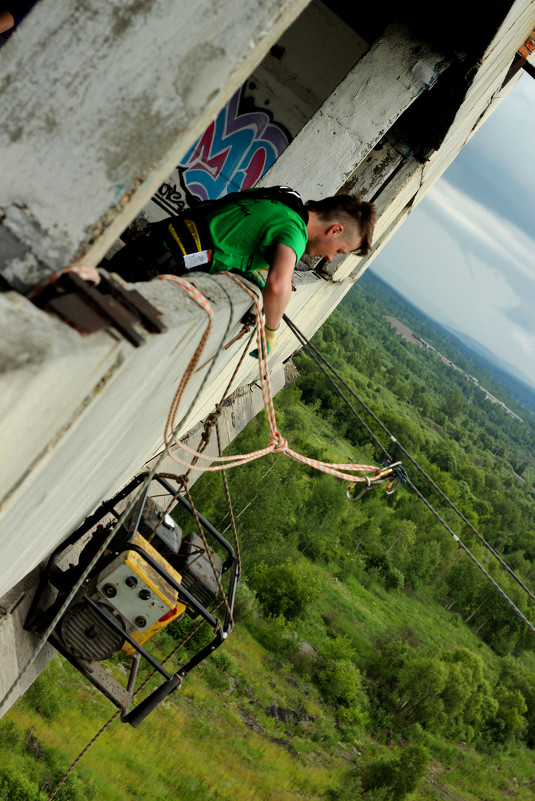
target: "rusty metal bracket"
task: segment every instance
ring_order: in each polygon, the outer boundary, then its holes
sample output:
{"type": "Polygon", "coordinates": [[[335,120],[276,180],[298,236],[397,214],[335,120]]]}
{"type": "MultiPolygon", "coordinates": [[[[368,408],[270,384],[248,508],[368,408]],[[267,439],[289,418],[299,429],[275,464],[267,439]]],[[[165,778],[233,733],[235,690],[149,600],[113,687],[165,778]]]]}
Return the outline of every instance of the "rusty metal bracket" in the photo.
{"type": "Polygon", "coordinates": [[[138,315],[147,330],[156,333],[161,333],[165,331],[166,327],[160,320],[162,313],[157,309],[148,301],[135,289],[126,290],[105,271],[100,269],[101,281],[101,286],[104,281],[104,288],[126,308],[138,315]]]}
{"type": "Polygon", "coordinates": [[[65,273],[60,275],[57,280],[44,286],[31,300],[43,310],[54,312],[67,323],[83,333],[93,333],[102,329],[112,327],[119,331],[131,344],[137,347],[143,343],[145,338],[141,329],[160,334],[167,329],[160,319],[163,314],[151,304],[135,290],[126,290],[105,271],[101,271],[101,282],[95,287],[74,273],[65,273]]]}

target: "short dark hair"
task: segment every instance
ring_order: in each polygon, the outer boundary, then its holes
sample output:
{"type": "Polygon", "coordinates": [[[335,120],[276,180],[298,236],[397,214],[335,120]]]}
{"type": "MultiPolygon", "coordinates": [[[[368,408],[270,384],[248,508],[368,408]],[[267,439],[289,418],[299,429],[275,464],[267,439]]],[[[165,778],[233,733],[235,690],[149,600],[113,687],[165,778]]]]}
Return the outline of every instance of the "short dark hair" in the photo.
{"type": "Polygon", "coordinates": [[[349,235],[362,236],[362,242],[359,248],[355,251],[357,255],[362,256],[367,255],[371,249],[373,233],[376,217],[375,205],[363,200],[360,195],[356,196],[340,194],[319,201],[309,200],[306,204],[307,209],[318,214],[323,220],[341,223],[345,229],[349,229],[349,235]]]}

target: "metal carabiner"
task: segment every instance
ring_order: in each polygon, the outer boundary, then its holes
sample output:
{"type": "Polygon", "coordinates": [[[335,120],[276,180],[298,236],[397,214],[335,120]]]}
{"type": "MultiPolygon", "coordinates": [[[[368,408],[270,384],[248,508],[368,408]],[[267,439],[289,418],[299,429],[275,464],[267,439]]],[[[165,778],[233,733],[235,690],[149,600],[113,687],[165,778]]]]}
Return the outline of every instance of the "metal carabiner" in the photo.
{"type": "Polygon", "coordinates": [[[385,490],[385,494],[387,495],[391,495],[395,492],[397,488],[399,483],[396,477],[392,478],[390,478],[386,483],[385,490]]]}
{"type": "Polygon", "coordinates": [[[356,497],[352,497],[350,494],[351,489],[355,487],[358,482],[349,483],[346,489],[346,495],[347,499],[353,502],[361,499],[365,492],[371,488],[371,479],[367,476],[363,476],[364,481],[366,482],[366,486],[362,489],[356,497]]]}

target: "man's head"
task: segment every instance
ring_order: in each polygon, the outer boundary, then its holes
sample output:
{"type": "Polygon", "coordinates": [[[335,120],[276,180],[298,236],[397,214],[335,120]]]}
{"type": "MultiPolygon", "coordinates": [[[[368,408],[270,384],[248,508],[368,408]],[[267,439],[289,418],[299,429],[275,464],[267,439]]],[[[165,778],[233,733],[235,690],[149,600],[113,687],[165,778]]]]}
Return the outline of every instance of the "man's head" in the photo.
{"type": "Polygon", "coordinates": [[[307,255],[327,258],[329,262],[337,255],[353,252],[361,256],[370,252],[376,213],[374,205],[351,195],[337,195],[318,201],[308,201],[306,207],[309,213],[309,221],[307,225],[308,239],[306,251],[307,255]]]}

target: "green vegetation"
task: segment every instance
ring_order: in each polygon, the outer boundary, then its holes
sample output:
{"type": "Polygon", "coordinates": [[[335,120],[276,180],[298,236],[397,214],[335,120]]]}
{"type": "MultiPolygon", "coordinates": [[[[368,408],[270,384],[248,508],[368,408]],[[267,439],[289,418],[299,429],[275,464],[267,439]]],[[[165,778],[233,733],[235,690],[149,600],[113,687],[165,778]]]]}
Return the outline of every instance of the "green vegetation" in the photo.
{"type": "MultiPolygon", "coordinates": [[[[232,637],[136,730],[114,722],[80,763],[56,798],[72,801],[209,801],[324,799],[332,801],[470,800],[501,801],[508,795],[522,801],[533,798],[533,749],[535,745],[535,637],[419,499],[402,486],[388,497],[381,488],[369,490],[358,502],[347,501],[344,483],[276,455],[230,472],[230,484],[240,536],[244,577],[236,600],[236,629],[232,637]]],[[[313,341],[396,437],[529,586],[535,587],[535,508],[533,503],[535,421],[531,413],[493,387],[491,377],[454,350],[425,320],[373,278],[364,277],[313,341]],[[472,375],[525,420],[521,423],[489,403],[476,385],[418,345],[400,338],[385,316],[397,318],[472,375]]],[[[113,708],[67,664],[57,657],[22,700],[0,722],[0,801],[44,801],[73,758],[113,712],[113,708]]],[[[276,401],[279,428],[297,451],[328,461],[381,463],[384,456],[308,357],[298,355],[299,380],[282,391],[276,401]]],[[[535,622],[534,605],[413,467],[403,463],[413,481],[527,617],[535,622]]],[[[219,477],[210,475],[193,487],[197,507],[223,532],[230,522],[219,477]]],[[[268,440],[267,423],[259,416],[231,447],[238,453],[254,450],[268,440]]],[[[187,618],[169,627],[156,643],[161,657],[191,632],[194,622],[187,618]]],[[[372,421],[373,432],[396,459],[399,453],[372,421]]],[[[210,637],[202,630],[186,645],[191,651],[210,637]]]]}

